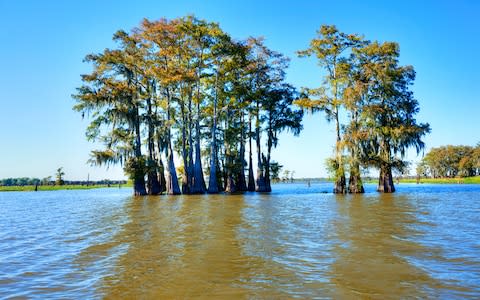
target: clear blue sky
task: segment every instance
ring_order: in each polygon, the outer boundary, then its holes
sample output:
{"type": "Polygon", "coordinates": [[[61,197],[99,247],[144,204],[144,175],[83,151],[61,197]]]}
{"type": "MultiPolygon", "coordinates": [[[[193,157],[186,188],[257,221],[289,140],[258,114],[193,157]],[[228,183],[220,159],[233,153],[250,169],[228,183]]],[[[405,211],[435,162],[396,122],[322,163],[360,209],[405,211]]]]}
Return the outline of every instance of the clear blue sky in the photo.
{"type": "MultiPolygon", "coordinates": [[[[71,110],[74,103],[70,96],[80,84],[80,75],[91,70],[82,60],[86,54],[113,46],[111,36],[118,29],[129,30],[138,24],[142,18],[157,19],[162,17],[173,18],[189,14],[217,22],[234,37],[264,36],[270,47],[292,58],[287,79],[296,86],[318,86],[321,74],[314,60],[295,58],[295,51],[305,48],[321,24],[335,24],[341,30],[348,33],[360,33],[372,40],[400,42],[402,63],[414,65],[418,77],[413,89],[421,107],[418,120],[430,122],[433,131],[426,139],[427,149],[444,144],[475,144],[480,141],[479,110],[480,61],[478,57],[480,49],[480,1],[207,1],[14,1],[0,0],[0,120],[1,136],[0,159],[0,177],[45,177],[54,174],[57,167],[64,166],[67,179],[86,179],[88,173],[92,179],[124,178],[120,168],[107,169],[88,166],[86,162],[93,145],[85,140],[84,132],[88,122],[71,110]]],[[[312,177],[325,176],[324,159],[331,154],[334,140],[332,124],[327,124],[321,114],[306,117],[301,137],[295,138],[283,135],[273,157],[290,170],[296,170],[296,177],[312,177]]],[[[417,158],[413,155],[409,155],[410,161],[417,158]]]]}

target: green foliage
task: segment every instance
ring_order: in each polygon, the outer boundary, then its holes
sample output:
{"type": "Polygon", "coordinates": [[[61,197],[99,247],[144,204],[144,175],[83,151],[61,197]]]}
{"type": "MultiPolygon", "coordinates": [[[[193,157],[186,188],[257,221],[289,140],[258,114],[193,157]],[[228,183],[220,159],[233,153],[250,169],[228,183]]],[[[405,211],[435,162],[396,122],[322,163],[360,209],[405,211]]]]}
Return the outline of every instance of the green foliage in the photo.
{"type": "Polygon", "coordinates": [[[46,191],[67,190],[79,190],[94,189],[99,188],[114,187],[118,188],[118,185],[112,186],[114,185],[100,184],[80,185],[74,185],[66,184],[64,185],[40,185],[36,187],[36,185],[18,185],[4,186],[0,186],[0,192],[21,191],[35,191],[37,187],[37,191],[46,191]]]}
{"type": "Polygon", "coordinates": [[[55,184],[60,186],[64,184],[63,175],[64,177],[65,173],[63,170],[63,167],[61,167],[57,169],[56,174],[55,173],[56,179],[55,184]]]}
{"type": "Polygon", "coordinates": [[[9,178],[1,179],[0,182],[0,186],[25,186],[39,184],[41,183],[41,180],[37,178],[33,178],[23,177],[21,178],[9,178]]]}
{"type": "Polygon", "coordinates": [[[449,145],[444,146],[435,147],[430,150],[421,161],[421,165],[423,166],[425,175],[429,175],[434,178],[445,177],[454,177],[458,176],[463,177],[470,177],[480,174],[480,147],[477,145],[476,147],[460,145],[459,146],[449,145]]]}
{"type": "Polygon", "coordinates": [[[131,157],[126,160],[126,161],[124,165],[124,170],[127,175],[128,175],[129,179],[133,180],[136,178],[143,178],[147,172],[148,168],[146,164],[146,160],[145,157],[131,157]]]}
{"type": "Polygon", "coordinates": [[[281,165],[277,162],[272,161],[270,164],[270,176],[272,181],[275,182],[279,182],[280,180],[280,173],[283,167],[282,165],[281,165]]]}
{"type": "Polygon", "coordinates": [[[101,142],[106,147],[91,152],[90,163],[98,165],[125,164],[125,171],[140,182],[140,176],[149,170],[156,171],[163,154],[170,162],[165,164],[172,180],[176,181],[173,150],[180,156],[186,193],[192,191],[194,183],[202,181],[201,159],[207,157],[216,165],[223,168],[218,174],[236,174],[236,178],[244,178],[246,139],[253,136],[249,122],[255,118],[255,137],[260,141],[261,132],[266,132],[267,154],[265,164],[268,171],[270,152],[278,143],[277,133],[287,129],[298,135],[301,129],[302,112],[291,107],[296,91],[284,82],[288,60],[281,54],[269,49],[261,38],[252,38],[242,41],[235,41],[215,23],[199,19],[193,16],[187,16],[170,20],[162,19],[155,21],[145,20],[130,33],[120,30],[114,34],[115,49],[106,49],[101,53],[87,55],[85,60],[93,65],[92,73],[82,76],[83,84],[73,96],[77,102],[73,109],[90,118],[90,124],[86,130],[87,139],[101,142]],[[211,144],[211,148],[202,148],[211,144]]]}
{"type": "MultiPolygon", "coordinates": [[[[419,182],[418,183],[425,184],[480,184],[480,176],[475,176],[471,177],[464,177],[466,178],[459,177],[449,178],[451,177],[439,178],[433,178],[429,177],[425,178],[420,178],[419,182]]],[[[417,179],[409,178],[402,178],[401,180],[400,178],[400,183],[417,183],[417,182],[417,179]]]]}
{"type": "Polygon", "coordinates": [[[325,159],[325,163],[326,169],[330,179],[336,179],[340,177],[341,175],[345,173],[345,167],[343,164],[344,160],[345,162],[345,157],[341,158],[343,159],[338,160],[334,157],[333,157],[325,159]]]}
{"type": "MultiPolygon", "coordinates": [[[[340,180],[343,176],[348,162],[351,173],[359,173],[359,166],[374,167],[382,170],[402,172],[408,163],[403,160],[408,148],[414,147],[418,153],[424,148],[423,137],[430,132],[430,124],[417,122],[415,117],[419,110],[419,106],[410,88],[415,78],[415,72],[412,66],[399,66],[399,44],[388,42],[382,43],[369,41],[358,35],[341,33],[335,26],[323,26],[319,29],[317,38],[312,39],[309,49],[297,52],[300,57],[315,55],[325,74],[323,85],[315,89],[304,89],[305,97],[294,102],[299,106],[312,112],[323,111],[328,121],[335,121],[337,138],[335,148],[335,157],[327,161],[327,168],[330,174],[340,180]],[[348,122],[341,123],[340,112],[346,112],[348,122]]],[[[343,180],[338,181],[343,184],[343,180]]]]}

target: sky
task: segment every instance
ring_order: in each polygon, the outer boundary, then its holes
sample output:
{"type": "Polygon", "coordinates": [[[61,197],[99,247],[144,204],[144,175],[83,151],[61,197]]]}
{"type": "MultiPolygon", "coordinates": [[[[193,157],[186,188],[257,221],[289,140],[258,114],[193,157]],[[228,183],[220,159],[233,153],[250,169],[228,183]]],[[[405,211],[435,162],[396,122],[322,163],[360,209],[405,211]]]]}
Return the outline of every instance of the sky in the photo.
{"type": "MultiPolygon", "coordinates": [[[[297,87],[318,87],[324,75],[314,59],[296,58],[295,51],[305,49],[321,24],[335,24],[342,32],[363,34],[366,39],[399,42],[401,50],[400,63],[413,65],[418,75],[412,89],[420,104],[419,122],[429,122],[433,131],[425,137],[426,149],[448,144],[476,145],[480,140],[479,111],[480,61],[478,57],[480,49],[480,1],[472,1],[234,1],[184,0],[168,1],[16,1],[0,0],[0,178],[15,177],[52,177],[58,167],[64,167],[66,180],[122,179],[124,175],[121,167],[94,167],[87,164],[90,151],[100,146],[86,141],[84,132],[88,122],[71,109],[75,101],[70,97],[81,84],[80,74],[88,73],[92,67],[82,61],[86,54],[99,52],[108,47],[113,47],[112,34],[119,29],[129,31],[144,19],[174,18],[190,14],[217,23],[234,38],[243,39],[252,36],[264,36],[269,47],[290,57],[291,61],[286,80],[297,87]]],[[[282,133],[278,149],[274,149],[273,158],[290,171],[295,171],[295,177],[322,177],[327,175],[324,162],[332,153],[335,140],[334,125],[326,122],[322,114],[306,115],[304,122],[304,130],[298,138],[282,133]]],[[[412,150],[406,159],[413,161],[420,159],[412,150]]]]}

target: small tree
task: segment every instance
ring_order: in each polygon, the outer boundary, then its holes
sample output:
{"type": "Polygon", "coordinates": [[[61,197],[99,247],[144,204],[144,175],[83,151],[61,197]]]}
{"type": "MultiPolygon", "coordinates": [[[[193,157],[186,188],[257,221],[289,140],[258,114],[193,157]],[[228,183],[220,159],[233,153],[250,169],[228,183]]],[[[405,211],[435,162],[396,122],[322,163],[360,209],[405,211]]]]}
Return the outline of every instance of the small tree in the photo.
{"type": "Polygon", "coordinates": [[[280,173],[283,167],[282,165],[281,165],[277,162],[272,161],[270,164],[270,172],[271,180],[276,183],[280,181],[280,173]]]}
{"type": "Polygon", "coordinates": [[[59,185],[64,185],[64,182],[63,177],[65,174],[63,170],[63,167],[61,167],[57,169],[56,174],[56,184],[59,185]]]}
{"type": "Polygon", "coordinates": [[[289,177],[290,175],[290,171],[286,169],[283,171],[284,176],[283,181],[288,181],[290,177],[289,177]]]}
{"type": "Polygon", "coordinates": [[[49,185],[51,181],[51,177],[53,176],[50,176],[46,177],[42,179],[42,185],[49,185]]]}

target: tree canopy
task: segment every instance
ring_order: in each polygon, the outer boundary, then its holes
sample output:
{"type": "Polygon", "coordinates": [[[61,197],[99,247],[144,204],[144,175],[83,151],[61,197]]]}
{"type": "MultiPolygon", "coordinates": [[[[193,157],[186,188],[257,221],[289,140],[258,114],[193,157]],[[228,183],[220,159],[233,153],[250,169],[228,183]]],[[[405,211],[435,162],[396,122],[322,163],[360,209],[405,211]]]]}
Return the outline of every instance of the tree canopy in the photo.
{"type": "Polygon", "coordinates": [[[434,178],[449,177],[468,177],[480,175],[480,143],[475,146],[476,147],[463,145],[449,145],[431,148],[419,164],[417,171],[418,175],[425,176],[430,176],[434,178]]]}
{"type": "Polygon", "coordinates": [[[129,33],[121,30],[113,35],[118,47],[114,49],[106,49],[101,53],[87,55],[85,60],[93,65],[93,72],[82,76],[83,84],[73,96],[77,102],[74,109],[92,120],[86,131],[87,139],[102,142],[105,148],[92,151],[90,162],[97,165],[122,164],[125,171],[133,181],[135,195],[166,193],[170,194],[215,193],[222,191],[231,192],[253,190],[264,192],[271,191],[270,180],[270,162],[271,152],[278,144],[278,134],[283,131],[290,131],[297,136],[301,130],[303,112],[292,105],[297,96],[295,88],[285,82],[285,71],[289,62],[283,55],[268,48],[262,38],[250,38],[244,41],[234,40],[215,23],[199,19],[191,15],[171,20],[161,19],[156,21],[144,20],[129,33]],[[257,163],[257,178],[253,179],[252,152],[252,139],[256,141],[257,163]],[[249,162],[245,160],[247,140],[249,145],[249,162]],[[204,175],[209,176],[208,187],[204,175]],[[245,174],[248,168],[248,186],[245,174]]]}
{"type": "Polygon", "coordinates": [[[366,168],[373,167],[380,169],[378,191],[385,192],[394,192],[392,169],[400,170],[407,165],[404,160],[407,148],[413,147],[419,152],[425,147],[421,137],[430,132],[430,124],[417,122],[415,116],[419,110],[419,104],[410,88],[415,78],[415,72],[412,66],[399,66],[400,49],[398,43],[370,41],[356,34],[346,34],[341,32],[334,26],[323,25],[320,29],[307,50],[297,52],[300,57],[315,55],[324,72],[324,77],[320,88],[304,88],[305,97],[296,101],[297,105],[310,112],[324,112],[327,120],[335,122],[336,140],[334,157],[328,163],[335,176],[335,193],[360,193],[364,191],[360,176],[360,165],[366,168]],[[347,189],[345,170],[349,171],[350,179],[347,189]],[[339,117],[343,111],[345,118],[339,117]]]}
{"type": "Polygon", "coordinates": [[[134,193],[138,195],[166,193],[171,194],[185,194],[248,191],[271,192],[271,178],[278,178],[278,163],[272,164],[271,153],[279,144],[279,134],[285,131],[297,135],[302,131],[303,111],[323,113],[327,119],[335,124],[336,137],[333,157],[328,162],[335,176],[334,193],[362,193],[361,168],[377,168],[379,172],[378,192],[395,192],[391,170],[401,170],[406,167],[405,154],[413,146],[419,153],[425,146],[422,139],[430,130],[429,124],[418,122],[415,115],[419,112],[419,104],[411,90],[415,75],[414,67],[399,65],[400,49],[398,43],[371,41],[358,34],[343,33],[332,25],[322,25],[306,50],[297,51],[300,57],[315,56],[323,72],[317,88],[303,88],[300,93],[285,80],[289,59],[282,54],[268,48],[262,38],[251,37],[245,40],[235,40],[216,23],[189,16],[169,20],[163,19],[153,21],[145,19],[130,32],[119,30],[112,36],[118,47],[86,56],[85,61],[93,65],[93,72],[82,76],[83,84],[73,96],[77,102],[74,109],[91,120],[86,132],[87,139],[102,142],[105,148],[92,151],[90,162],[97,165],[121,164],[134,183],[134,193]],[[255,175],[253,163],[254,151],[257,163],[255,175]]]}

